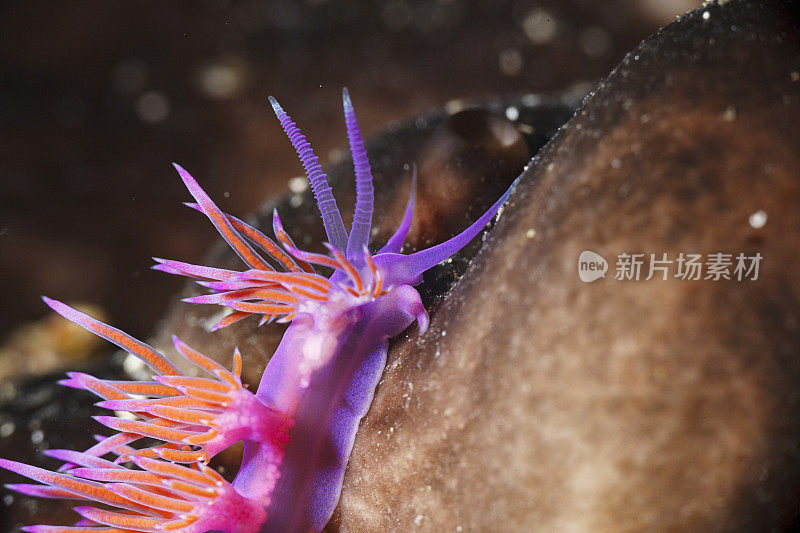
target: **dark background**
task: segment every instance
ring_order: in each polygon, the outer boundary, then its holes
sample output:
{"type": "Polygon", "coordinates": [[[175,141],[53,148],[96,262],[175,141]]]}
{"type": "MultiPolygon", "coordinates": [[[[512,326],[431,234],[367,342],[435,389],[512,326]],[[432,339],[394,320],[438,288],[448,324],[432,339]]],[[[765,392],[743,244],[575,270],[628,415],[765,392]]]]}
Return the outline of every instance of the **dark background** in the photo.
{"type": "Polygon", "coordinates": [[[169,163],[176,160],[186,167],[226,211],[242,215],[255,209],[266,197],[280,193],[301,170],[265,99],[274,94],[310,138],[322,160],[335,160],[344,142],[340,87],[349,86],[366,135],[457,98],[568,90],[583,91],[610,71],[628,50],[694,2],[645,1],[486,2],[396,0],[377,2],[306,0],[258,1],[110,2],[95,0],[71,2],[41,1],[7,1],[0,4],[0,326],[0,344],[19,326],[49,312],[37,297],[42,294],[71,302],[91,302],[106,310],[114,324],[138,336],[147,336],[181,280],[148,270],[152,255],[194,261],[218,238],[204,218],[179,205],[189,197],[169,163]]]}

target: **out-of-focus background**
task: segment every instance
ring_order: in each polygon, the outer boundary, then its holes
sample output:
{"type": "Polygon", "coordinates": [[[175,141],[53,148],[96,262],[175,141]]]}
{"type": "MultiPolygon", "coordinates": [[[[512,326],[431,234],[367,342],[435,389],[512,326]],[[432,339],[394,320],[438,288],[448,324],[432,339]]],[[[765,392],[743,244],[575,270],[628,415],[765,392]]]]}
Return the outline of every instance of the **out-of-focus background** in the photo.
{"type": "Polygon", "coordinates": [[[90,306],[91,312],[138,336],[147,336],[181,280],[150,271],[151,255],[196,261],[217,237],[204,218],[179,205],[189,198],[169,163],[176,160],[189,169],[226,211],[241,214],[254,210],[265,198],[282,192],[301,169],[266,102],[267,94],[275,95],[309,137],[323,160],[335,160],[344,142],[340,89],[349,86],[366,135],[456,99],[532,92],[585,91],[612,68],[635,44],[698,2],[665,0],[471,1],[392,0],[376,2],[321,0],[134,2],[4,1],[0,7],[0,258],[0,377],[14,375],[30,352],[83,357],[93,345],[53,318],[37,297],[41,294],[90,306]]]}

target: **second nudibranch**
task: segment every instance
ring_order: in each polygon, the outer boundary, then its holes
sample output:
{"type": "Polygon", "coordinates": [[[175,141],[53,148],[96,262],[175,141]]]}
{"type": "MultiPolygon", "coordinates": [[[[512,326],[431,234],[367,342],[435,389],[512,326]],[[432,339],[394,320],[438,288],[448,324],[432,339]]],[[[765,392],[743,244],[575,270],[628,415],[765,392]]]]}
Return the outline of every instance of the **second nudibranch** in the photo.
{"type": "Polygon", "coordinates": [[[222,212],[183,167],[174,165],[196,202],[188,205],[204,213],[248,267],[240,272],[156,258],[158,270],[194,278],[211,293],[186,299],[195,303],[221,305],[231,312],[215,326],[215,330],[255,314],[262,320],[290,323],[276,351],[269,361],[255,394],[240,383],[241,358],[235,350],[233,373],[174,338],[176,351],[210,377],[187,377],[155,349],[54,300],[44,300],[58,313],[115,343],[147,363],[156,372],[151,382],[104,381],[85,374],[71,373],[65,385],[86,389],[105,399],[99,406],[128,414],[124,417],[96,417],[99,422],[118,432],[84,452],[53,450],[48,454],[65,463],[57,473],[0,458],[0,466],[46,485],[13,485],[13,490],[41,497],[89,500],[120,508],[119,512],[83,506],[75,509],[84,517],[75,527],[31,526],[30,532],[119,531],[200,533],[209,530],[243,533],[320,531],[328,523],[339,498],[344,474],[360,420],[368,410],[386,363],[387,342],[417,321],[420,333],[428,327],[428,317],[416,288],[424,272],[451,256],[475,237],[508,199],[511,189],[465,231],[432,248],[406,255],[399,253],[413,221],[415,182],[400,226],[384,247],[372,255],[368,249],[373,209],[372,173],[349,96],[344,90],[344,114],[356,177],[356,202],[351,230],[347,232],[327,180],[308,142],[276,101],[270,98],[277,117],[302,161],[323,219],[329,254],[311,253],[297,249],[274,211],[273,228],[277,242],[240,220],[222,212]],[[215,455],[238,441],[244,441],[243,463],[234,481],[230,484],[205,464],[215,455]],[[162,443],[142,448],[133,446],[145,437],[162,443]],[[327,268],[327,276],[316,271],[327,268]]]}

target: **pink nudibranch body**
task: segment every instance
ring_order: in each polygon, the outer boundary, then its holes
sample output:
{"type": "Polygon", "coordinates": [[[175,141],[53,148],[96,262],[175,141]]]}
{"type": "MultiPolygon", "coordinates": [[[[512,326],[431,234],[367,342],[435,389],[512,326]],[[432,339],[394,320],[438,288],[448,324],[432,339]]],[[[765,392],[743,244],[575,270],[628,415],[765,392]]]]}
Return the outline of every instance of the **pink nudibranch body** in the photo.
{"type": "Polygon", "coordinates": [[[176,350],[210,377],[188,377],[153,348],[54,300],[44,299],[58,313],[115,343],[143,360],[156,372],[151,382],[104,381],[84,374],[70,373],[65,385],[86,389],[105,399],[97,405],[131,415],[123,418],[103,416],[95,419],[117,432],[86,451],[50,450],[47,454],[65,462],[58,473],[0,459],[0,466],[38,481],[44,485],[12,485],[13,489],[33,496],[81,499],[109,504],[121,512],[82,506],[75,509],[83,518],[75,527],[31,526],[26,531],[158,531],[295,532],[320,531],[330,518],[338,500],[344,474],[359,422],[368,410],[385,365],[387,342],[417,320],[421,334],[427,329],[428,317],[415,286],[423,273],[464,247],[494,216],[512,192],[511,188],[485,213],[462,233],[437,246],[408,255],[399,253],[414,216],[414,186],[400,228],[375,255],[367,250],[373,207],[372,173],[350,99],[345,89],[344,111],[356,178],[356,207],[349,235],[322,169],[308,142],[273,98],[269,98],[276,114],[303,163],[322,216],[328,240],[329,256],[297,250],[275,211],[272,217],[276,242],[240,220],[222,212],[183,168],[175,166],[196,202],[188,205],[204,213],[249,268],[241,272],[160,259],[154,269],[193,278],[213,292],[185,301],[224,306],[231,311],[214,329],[254,315],[290,324],[263,375],[255,394],[240,383],[241,359],[237,349],[232,372],[174,338],[176,350]],[[205,464],[210,458],[240,440],[246,444],[242,466],[231,484],[205,464]],[[163,444],[137,448],[131,445],[146,436],[163,444]],[[333,270],[329,278],[316,272],[319,267],[333,270]]]}

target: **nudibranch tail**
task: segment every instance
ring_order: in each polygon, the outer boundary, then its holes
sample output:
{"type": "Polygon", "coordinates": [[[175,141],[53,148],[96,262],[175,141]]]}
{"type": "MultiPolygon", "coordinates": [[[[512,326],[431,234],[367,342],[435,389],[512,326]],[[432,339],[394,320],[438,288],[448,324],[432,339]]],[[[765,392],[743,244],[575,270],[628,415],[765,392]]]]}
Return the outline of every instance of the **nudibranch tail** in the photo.
{"type": "MultiPolygon", "coordinates": [[[[124,512],[77,506],[76,511],[92,526],[107,526],[128,531],[179,531],[199,533],[215,529],[256,532],[264,521],[293,420],[260,400],[243,386],[240,378],[242,363],[238,349],[234,351],[232,372],[174,337],[173,342],[178,353],[208,377],[187,376],[152,347],[55,300],[43,298],[49,306],[64,317],[118,345],[150,366],[157,372],[149,382],[103,380],[83,373],[71,372],[61,384],[90,391],[105,400],[96,405],[124,415],[94,417],[98,422],[118,432],[85,451],[50,450],[45,454],[64,462],[57,473],[11,461],[0,460],[0,466],[45,485],[16,484],[9,487],[25,494],[43,497],[88,500],[114,507],[124,512]],[[244,496],[205,463],[221,451],[242,440],[255,440],[267,449],[271,467],[264,470],[258,492],[244,496]],[[130,445],[144,438],[156,439],[160,444],[137,448],[130,445]],[[113,460],[103,459],[108,454],[115,456],[113,460]]],[[[56,531],[48,526],[34,526],[30,531],[56,531]]]]}

